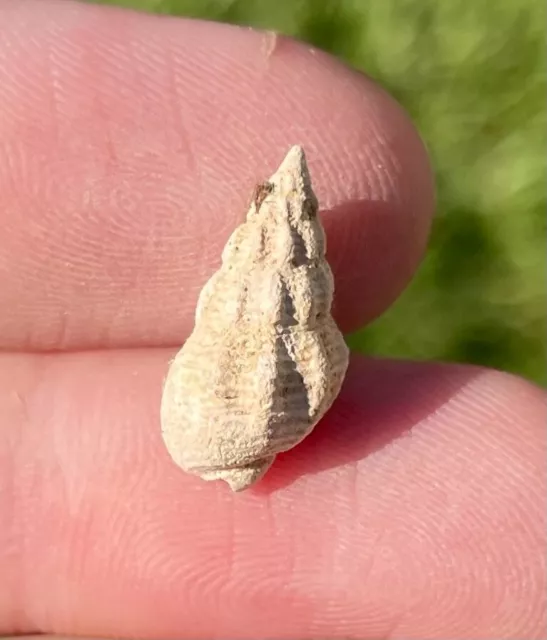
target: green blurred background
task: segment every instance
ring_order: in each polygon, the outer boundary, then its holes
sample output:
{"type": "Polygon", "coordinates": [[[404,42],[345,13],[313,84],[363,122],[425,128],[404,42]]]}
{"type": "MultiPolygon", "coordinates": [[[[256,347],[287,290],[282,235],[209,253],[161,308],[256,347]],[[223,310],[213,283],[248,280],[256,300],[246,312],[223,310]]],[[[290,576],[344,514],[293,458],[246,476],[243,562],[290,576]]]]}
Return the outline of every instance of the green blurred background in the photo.
{"type": "Polygon", "coordinates": [[[277,30],[315,44],[374,77],[400,101],[411,115],[430,149],[438,187],[438,209],[428,254],[412,285],[386,315],[350,338],[352,349],[385,356],[452,360],[486,365],[517,373],[543,384],[547,383],[546,360],[547,235],[545,161],[547,137],[545,110],[545,5],[541,0],[102,0],[106,3],[170,14],[204,18],[277,30]]]}

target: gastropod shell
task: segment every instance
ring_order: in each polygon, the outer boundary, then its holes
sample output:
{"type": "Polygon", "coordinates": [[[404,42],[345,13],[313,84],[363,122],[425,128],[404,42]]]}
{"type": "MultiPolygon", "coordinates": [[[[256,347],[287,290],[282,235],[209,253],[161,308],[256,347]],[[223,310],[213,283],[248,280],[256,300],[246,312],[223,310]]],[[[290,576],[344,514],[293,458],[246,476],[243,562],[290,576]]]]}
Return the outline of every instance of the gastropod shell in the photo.
{"type": "Polygon", "coordinates": [[[164,386],[161,407],[162,437],[172,458],[181,468],[206,480],[224,479],[234,491],[241,491],[258,481],[272,464],[277,454],[295,446],[307,436],[333,403],[340,390],[348,365],[348,348],[331,314],[334,287],[332,273],[325,257],[325,236],[318,214],[318,203],[312,188],[304,150],[295,145],[289,151],[278,170],[255,190],[245,222],[235,229],[223,250],[221,266],[205,285],[199,296],[193,331],[170,365],[164,386]]]}

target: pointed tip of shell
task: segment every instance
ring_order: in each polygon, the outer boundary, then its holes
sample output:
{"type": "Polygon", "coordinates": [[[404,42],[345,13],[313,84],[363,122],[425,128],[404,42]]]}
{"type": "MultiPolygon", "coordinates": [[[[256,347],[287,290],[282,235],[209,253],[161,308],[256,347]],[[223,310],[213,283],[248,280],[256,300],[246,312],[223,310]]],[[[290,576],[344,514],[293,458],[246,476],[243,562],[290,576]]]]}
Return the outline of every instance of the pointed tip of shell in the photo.
{"type": "Polygon", "coordinates": [[[277,186],[281,194],[286,194],[294,191],[301,192],[304,198],[311,198],[315,199],[312,189],[310,175],[305,152],[302,146],[298,145],[294,145],[289,150],[276,172],[271,177],[268,182],[277,186]]]}
{"type": "Polygon", "coordinates": [[[306,155],[304,150],[301,145],[293,145],[287,153],[280,166],[280,169],[288,169],[292,167],[296,168],[300,168],[306,164],[306,155]]]}
{"type": "Polygon", "coordinates": [[[304,176],[308,176],[309,172],[305,153],[303,147],[299,145],[293,145],[289,150],[279,167],[276,174],[283,173],[300,174],[304,176]]]}

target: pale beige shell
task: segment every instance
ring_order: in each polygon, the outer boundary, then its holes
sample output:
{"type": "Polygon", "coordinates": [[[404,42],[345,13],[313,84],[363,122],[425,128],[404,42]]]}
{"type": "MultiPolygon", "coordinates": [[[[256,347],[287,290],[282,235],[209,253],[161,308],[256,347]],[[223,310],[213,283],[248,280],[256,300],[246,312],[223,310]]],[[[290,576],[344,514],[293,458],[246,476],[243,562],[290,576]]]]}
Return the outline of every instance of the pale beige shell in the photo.
{"type": "Polygon", "coordinates": [[[332,404],[339,392],[348,364],[348,348],[331,315],[333,277],[325,256],[325,239],[303,149],[295,145],[271,179],[256,189],[245,223],[236,228],[223,251],[221,267],[204,286],[198,300],[194,330],[171,364],[164,386],[161,408],[162,435],[170,455],[180,467],[207,480],[222,479],[235,491],[243,490],[258,480],[271,465],[277,453],[290,449],[306,437],[332,404]]]}

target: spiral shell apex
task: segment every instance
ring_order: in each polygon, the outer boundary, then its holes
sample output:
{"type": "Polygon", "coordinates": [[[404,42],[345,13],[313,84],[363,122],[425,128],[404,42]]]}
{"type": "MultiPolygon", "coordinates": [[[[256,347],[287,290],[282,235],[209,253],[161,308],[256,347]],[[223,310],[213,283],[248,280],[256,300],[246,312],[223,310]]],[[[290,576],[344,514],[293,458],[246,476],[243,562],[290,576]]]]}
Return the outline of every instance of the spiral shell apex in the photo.
{"type": "Polygon", "coordinates": [[[325,235],[318,216],[318,208],[303,149],[294,145],[271,178],[256,188],[245,222],[235,229],[223,250],[221,266],[205,285],[198,299],[194,329],[170,366],[164,386],[161,407],[162,436],[171,457],[181,468],[206,480],[224,479],[235,492],[245,489],[261,478],[274,461],[276,455],[295,446],[307,436],[333,403],[340,390],[348,365],[348,349],[331,313],[334,286],[331,270],[325,258],[325,235]]]}

